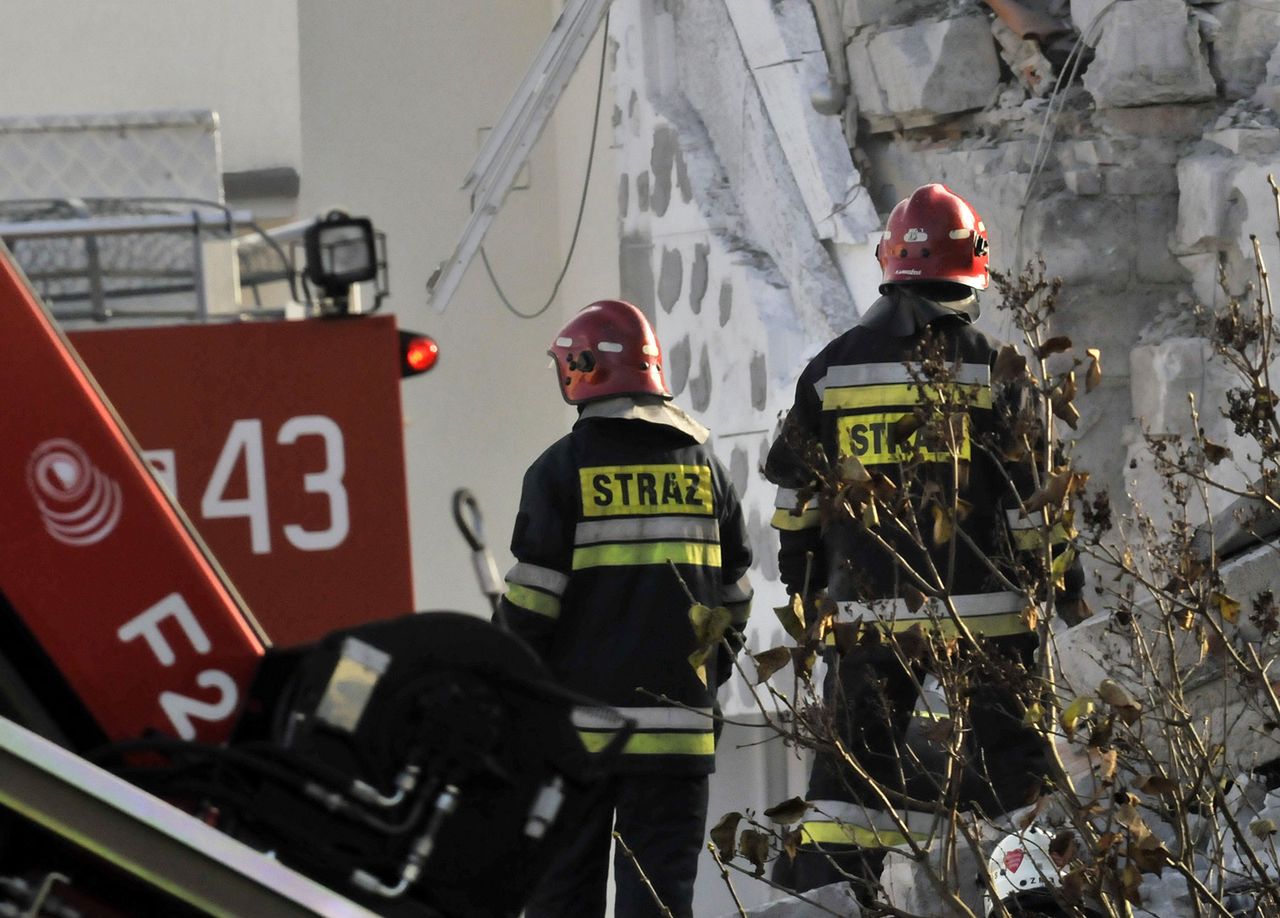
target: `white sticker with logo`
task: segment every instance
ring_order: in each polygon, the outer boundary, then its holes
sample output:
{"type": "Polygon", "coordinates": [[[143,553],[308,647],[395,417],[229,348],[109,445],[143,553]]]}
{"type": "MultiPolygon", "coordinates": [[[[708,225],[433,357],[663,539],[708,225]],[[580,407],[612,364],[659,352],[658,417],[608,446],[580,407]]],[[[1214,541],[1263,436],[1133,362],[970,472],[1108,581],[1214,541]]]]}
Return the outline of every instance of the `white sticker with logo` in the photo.
{"type": "Polygon", "coordinates": [[[70,439],[57,438],[41,442],[27,462],[27,482],[33,497],[43,517],[45,528],[55,540],[70,546],[85,546],[98,543],[110,535],[118,523],[122,512],[122,496],[120,486],[91,463],[85,451],[70,439]]]}
{"type": "Polygon", "coordinates": [[[928,234],[921,228],[909,228],[903,236],[904,242],[910,243],[923,242],[928,241],[928,234]]]}

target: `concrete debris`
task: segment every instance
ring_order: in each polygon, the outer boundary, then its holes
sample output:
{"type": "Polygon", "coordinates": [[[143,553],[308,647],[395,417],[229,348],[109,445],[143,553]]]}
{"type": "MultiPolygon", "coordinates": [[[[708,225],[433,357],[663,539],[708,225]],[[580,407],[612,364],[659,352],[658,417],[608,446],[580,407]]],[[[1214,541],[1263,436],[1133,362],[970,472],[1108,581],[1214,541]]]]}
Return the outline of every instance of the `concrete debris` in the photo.
{"type": "MultiPolygon", "coordinates": [[[[764,906],[746,911],[748,918],[826,918],[834,913],[851,918],[858,918],[863,912],[848,884],[842,882],[804,892],[804,899],[788,897],[764,906]]],[[[722,918],[737,918],[741,914],[735,911],[722,918]]]]}
{"type": "Polygon", "coordinates": [[[1084,84],[1101,108],[1133,107],[1215,98],[1217,89],[1203,52],[1198,29],[1189,21],[1186,4],[1181,0],[1130,0],[1113,6],[1103,24],[1095,58],[1084,75],[1084,84]]]}
{"type": "Polygon", "coordinates": [[[1274,5],[1224,2],[1207,7],[1216,23],[1215,33],[1212,39],[1211,62],[1214,71],[1219,77],[1224,96],[1229,99],[1248,98],[1267,80],[1268,62],[1280,43],[1280,15],[1274,5]]]}
{"type": "Polygon", "coordinates": [[[1033,96],[1042,97],[1052,89],[1055,76],[1052,65],[1040,50],[1040,46],[1032,39],[1019,37],[1004,21],[997,19],[992,22],[991,29],[1000,47],[1000,55],[1018,80],[1033,96]]]}
{"type": "Polygon", "coordinates": [[[857,37],[848,44],[849,68],[860,111],[875,131],[934,124],[949,114],[987,107],[995,100],[1000,78],[999,63],[986,16],[968,16],[879,31],[862,42],[857,37]]]}

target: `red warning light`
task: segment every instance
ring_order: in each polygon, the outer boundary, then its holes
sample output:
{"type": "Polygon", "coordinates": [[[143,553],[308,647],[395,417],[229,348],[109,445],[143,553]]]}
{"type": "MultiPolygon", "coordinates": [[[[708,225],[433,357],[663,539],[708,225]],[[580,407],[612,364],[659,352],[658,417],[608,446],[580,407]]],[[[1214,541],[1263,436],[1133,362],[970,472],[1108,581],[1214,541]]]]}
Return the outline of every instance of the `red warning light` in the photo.
{"type": "Polygon", "coordinates": [[[439,347],[435,340],[429,336],[413,332],[400,330],[401,377],[416,375],[427,372],[434,367],[439,355],[439,347]]]}

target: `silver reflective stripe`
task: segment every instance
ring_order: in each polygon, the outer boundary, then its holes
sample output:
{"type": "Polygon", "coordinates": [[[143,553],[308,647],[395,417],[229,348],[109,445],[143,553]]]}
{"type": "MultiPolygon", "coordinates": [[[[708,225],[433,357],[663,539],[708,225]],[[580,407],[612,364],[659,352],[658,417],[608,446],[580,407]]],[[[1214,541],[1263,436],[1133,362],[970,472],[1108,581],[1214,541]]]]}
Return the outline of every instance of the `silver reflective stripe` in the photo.
{"type": "Polygon", "coordinates": [[[712,708],[701,708],[691,710],[665,706],[661,707],[619,707],[606,714],[594,708],[575,708],[571,715],[572,724],[579,729],[592,730],[616,730],[620,728],[619,715],[636,721],[638,730],[687,730],[708,731],[713,728],[712,708]]]}
{"type": "MultiPolygon", "coordinates": [[[[940,619],[949,617],[946,605],[939,599],[929,599],[913,612],[903,599],[887,599],[868,602],[852,601],[838,601],[839,619],[845,621],[856,621],[866,619],[878,619],[884,621],[907,619],[940,619]]],[[[1008,591],[987,593],[955,595],[950,599],[958,615],[963,618],[979,618],[990,615],[1021,611],[1026,605],[1026,599],[1019,593],[1008,591]]]]}
{"type": "Polygon", "coordinates": [[[1021,509],[1011,509],[1006,511],[1006,516],[1009,527],[1014,530],[1031,529],[1037,528],[1043,523],[1038,514],[1034,516],[1023,516],[1021,509]]]}
{"type": "MultiPolygon", "coordinates": [[[[776,493],[774,505],[775,509],[781,509],[789,511],[795,510],[800,503],[799,498],[799,492],[794,489],[779,487],[776,493]]],[[[805,505],[800,505],[799,509],[803,510],[805,505]]]]}
{"type": "Polygon", "coordinates": [[[717,542],[719,538],[718,521],[714,519],[686,517],[659,517],[593,520],[578,523],[575,532],[575,546],[614,542],[654,540],[658,539],[717,542]]]}
{"type": "MultiPolygon", "coordinates": [[[[853,826],[888,831],[900,831],[894,814],[849,802],[834,800],[817,799],[808,801],[812,807],[801,821],[834,821],[853,826]]],[[[931,834],[947,817],[940,814],[905,810],[896,812],[897,819],[912,833],[931,834]]]]}
{"type": "MultiPolygon", "coordinates": [[[[904,363],[877,363],[875,364],[841,365],[829,367],[825,376],[814,385],[818,395],[822,396],[827,388],[849,387],[854,386],[917,382],[920,373],[917,368],[915,377],[904,363]]],[[[954,374],[947,381],[965,384],[990,384],[990,367],[986,364],[964,363],[952,369],[954,374]]]]}
{"type": "Polygon", "coordinates": [[[754,595],[748,577],[745,575],[735,583],[726,585],[722,588],[721,599],[727,603],[738,603],[750,600],[754,595]]]}
{"type": "Polygon", "coordinates": [[[527,563],[521,562],[514,565],[508,572],[504,578],[508,582],[537,588],[558,596],[562,595],[568,584],[568,576],[556,570],[527,563]]]}

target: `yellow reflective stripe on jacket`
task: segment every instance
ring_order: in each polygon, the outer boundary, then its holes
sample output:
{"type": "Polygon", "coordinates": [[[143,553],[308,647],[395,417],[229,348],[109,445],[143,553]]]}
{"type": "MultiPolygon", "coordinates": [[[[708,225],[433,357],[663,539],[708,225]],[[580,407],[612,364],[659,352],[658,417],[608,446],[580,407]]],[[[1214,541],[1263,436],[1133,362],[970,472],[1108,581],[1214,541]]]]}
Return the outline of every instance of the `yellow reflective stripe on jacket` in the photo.
{"type": "MultiPolygon", "coordinates": [[[[964,616],[962,620],[965,626],[971,633],[984,635],[988,637],[1001,637],[1027,633],[1031,630],[1022,612],[1004,613],[986,616],[964,616]]],[[[893,632],[902,632],[918,625],[928,632],[946,637],[955,637],[959,635],[959,629],[954,621],[948,617],[935,621],[927,619],[898,619],[891,623],[881,623],[893,632]]]]}
{"type": "Polygon", "coordinates": [[[714,515],[712,468],[705,465],[653,465],[601,466],[579,468],[583,515],[588,518],[623,515],[695,514],[714,515]]]}
{"type": "Polygon", "coordinates": [[[698,542],[656,542],[652,543],[616,543],[579,547],[574,550],[572,564],[574,570],[612,566],[665,564],[669,561],[679,564],[697,565],[717,568],[721,566],[721,549],[719,544],[698,542]]]}
{"type": "MultiPolygon", "coordinates": [[[[870,828],[832,821],[806,820],[800,827],[802,834],[802,844],[834,844],[853,845],[870,848],[903,846],[907,844],[908,836],[896,830],[870,828]]],[[[922,833],[911,833],[910,837],[917,841],[927,841],[930,835],[922,833]]]]}
{"type": "Polygon", "coordinates": [[[775,511],[771,520],[772,527],[779,530],[796,531],[815,528],[821,524],[820,511],[816,509],[805,510],[798,514],[784,508],[780,508],[775,511]]]}
{"type": "MultiPolygon", "coordinates": [[[[1012,530],[1013,543],[1016,549],[1026,551],[1043,547],[1045,543],[1044,532],[1040,527],[1020,527],[1012,530]]],[[[1069,538],[1065,527],[1062,522],[1057,522],[1048,534],[1048,544],[1055,545],[1065,543],[1069,538]]]]}
{"type": "Polygon", "coordinates": [[[511,604],[531,612],[553,619],[559,618],[561,607],[561,601],[553,596],[525,586],[508,582],[505,597],[511,604]]]}
{"type": "Polygon", "coordinates": [[[840,457],[856,456],[866,466],[903,462],[917,457],[925,461],[945,461],[951,458],[953,449],[958,459],[970,459],[970,442],[968,416],[959,414],[954,417],[960,419],[957,442],[952,446],[945,441],[927,444],[921,443],[922,436],[927,436],[928,427],[915,430],[905,443],[898,443],[895,434],[896,425],[908,414],[898,411],[886,413],[861,414],[836,417],[837,443],[840,457]]]}
{"type": "Polygon", "coordinates": [[[942,383],[921,385],[913,382],[849,387],[828,387],[823,391],[822,406],[824,411],[879,409],[890,407],[908,407],[928,402],[936,404],[959,405],[990,409],[993,403],[991,389],[983,384],[942,383]]]}
{"type": "MultiPolygon", "coordinates": [[[[698,733],[684,732],[636,732],[629,737],[622,750],[622,755],[682,755],[713,756],[715,751],[714,733],[710,730],[698,733]]],[[[606,747],[616,734],[612,731],[596,731],[580,730],[579,735],[584,746],[590,752],[598,752],[606,747]]]]}

